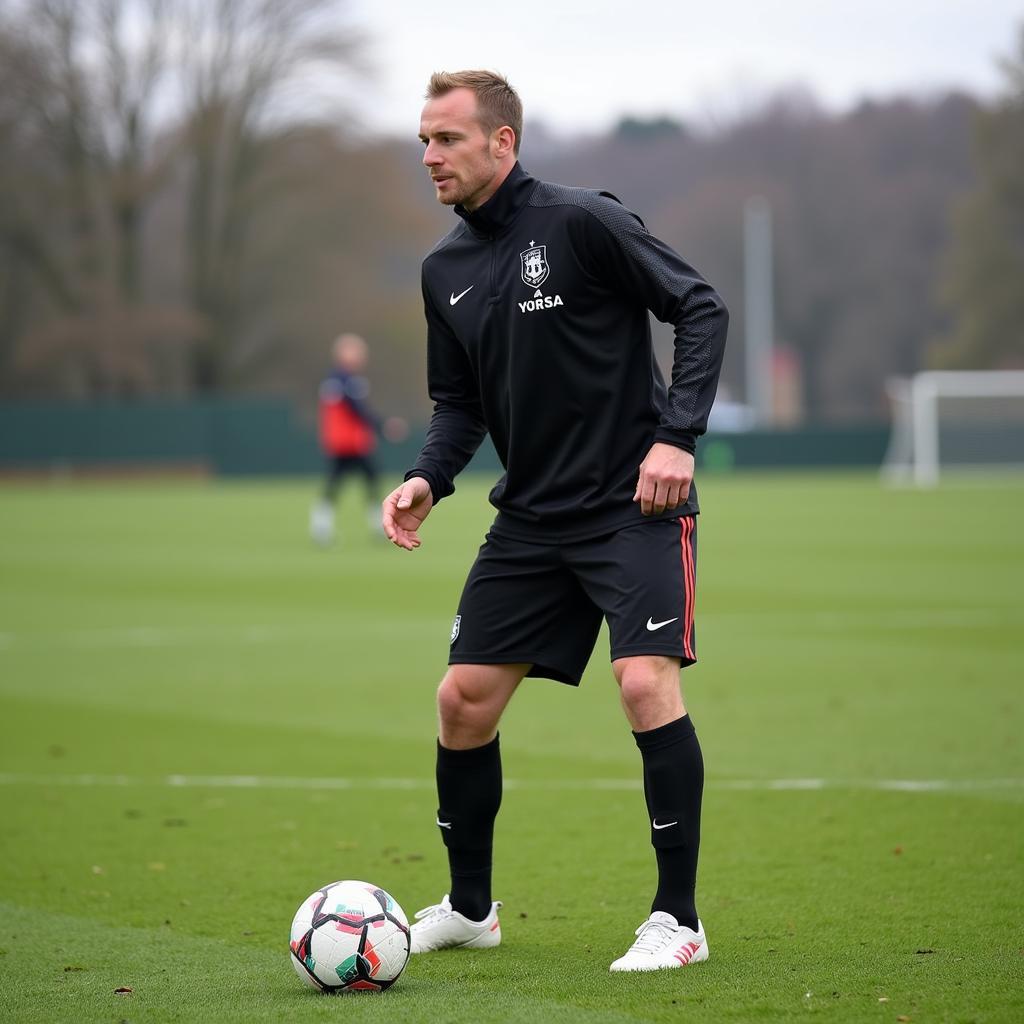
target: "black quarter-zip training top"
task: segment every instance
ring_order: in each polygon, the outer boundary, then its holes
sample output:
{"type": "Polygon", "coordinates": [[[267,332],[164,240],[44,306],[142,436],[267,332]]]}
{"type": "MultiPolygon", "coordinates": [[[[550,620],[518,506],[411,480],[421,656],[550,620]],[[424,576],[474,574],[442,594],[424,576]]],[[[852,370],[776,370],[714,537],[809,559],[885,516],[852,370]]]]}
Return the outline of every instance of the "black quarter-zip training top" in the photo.
{"type": "MultiPolygon", "coordinates": [[[[435,406],[423,449],[406,477],[421,476],[429,482],[435,502],[454,492],[454,481],[488,431],[506,472],[489,495],[498,512],[494,532],[540,543],[556,543],[594,537],[643,520],[638,504],[632,502],[640,464],[655,441],[666,442],[691,451],[706,427],[721,367],[729,314],[713,288],[610,193],[546,183],[529,176],[518,163],[493,196],[474,212],[455,207],[461,221],[423,260],[422,283],[427,325],[428,389],[435,406]],[[668,389],[653,356],[648,310],[675,329],[672,382],[668,389]]],[[[663,518],[698,512],[696,490],[692,488],[686,505],[665,513],[663,518]]]]}

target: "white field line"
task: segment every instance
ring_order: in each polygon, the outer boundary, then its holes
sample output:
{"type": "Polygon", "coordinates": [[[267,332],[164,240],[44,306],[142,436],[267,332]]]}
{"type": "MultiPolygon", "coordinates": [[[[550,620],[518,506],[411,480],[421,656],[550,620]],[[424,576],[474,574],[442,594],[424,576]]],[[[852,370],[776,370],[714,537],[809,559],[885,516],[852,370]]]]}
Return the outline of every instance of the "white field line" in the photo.
{"type": "MultiPolygon", "coordinates": [[[[16,632],[0,631],[0,652],[18,648],[51,648],[102,649],[189,647],[212,642],[248,645],[259,645],[306,637],[337,636],[338,622],[281,624],[249,624],[197,627],[175,627],[148,625],[16,632]]],[[[792,622],[802,631],[865,628],[876,630],[899,630],[941,628],[967,628],[1018,623],[1024,618],[1019,608],[994,608],[934,609],[812,610],[698,613],[700,623],[706,626],[720,625],[734,627],[746,624],[753,628],[778,628],[792,622]]],[[[360,622],[360,632],[373,625],[360,622]]]]}
{"type": "MultiPolygon", "coordinates": [[[[345,777],[307,777],[248,775],[196,775],[176,774],[150,777],[125,775],[0,773],[0,785],[18,786],[125,787],[151,786],[175,788],[319,790],[434,790],[433,778],[345,777]]],[[[1024,777],[977,779],[838,779],[816,778],[740,779],[710,779],[705,788],[732,791],[811,791],[834,790],[926,793],[975,793],[1024,789],[1024,777]]],[[[592,779],[528,780],[504,779],[506,789],[546,789],[600,791],[639,791],[643,786],[639,779],[596,778],[592,779]]]]}

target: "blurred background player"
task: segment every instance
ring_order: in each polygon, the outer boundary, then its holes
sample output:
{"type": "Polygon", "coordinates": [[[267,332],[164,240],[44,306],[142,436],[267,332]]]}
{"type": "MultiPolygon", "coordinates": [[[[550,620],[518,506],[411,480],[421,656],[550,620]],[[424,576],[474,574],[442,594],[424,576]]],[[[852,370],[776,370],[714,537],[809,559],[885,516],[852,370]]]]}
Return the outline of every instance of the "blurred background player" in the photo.
{"type": "Polygon", "coordinates": [[[369,360],[369,348],[365,340],[357,334],[347,333],[338,336],[333,345],[333,368],[319,387],[319,430],[321,445],[327,459],[327,470],[322,495],[312,508],[310,518],[310,534],[315,543],[327,545],[335,538],[335,508],[338,492],[346,476],[357,473],[363,476],[368,526],[375,536],[381,533],[379,517],[378,472],[373,456],[378,433],[393,441],[401,440],[407,432],[405,421],[394,416],[381,420],[368,404],[370,385],[365,375],[369,360]]]}

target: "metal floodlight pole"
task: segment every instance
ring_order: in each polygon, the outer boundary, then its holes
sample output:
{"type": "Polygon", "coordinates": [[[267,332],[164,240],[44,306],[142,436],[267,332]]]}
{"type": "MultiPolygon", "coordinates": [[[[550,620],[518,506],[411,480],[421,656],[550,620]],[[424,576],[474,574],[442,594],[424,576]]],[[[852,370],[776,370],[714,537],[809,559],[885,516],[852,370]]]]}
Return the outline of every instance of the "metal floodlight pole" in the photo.
{"type": "Polygon", "coordinates": [[[765,197],[753,196],[746,200],[744,208],[744,289],[746,330],[745,345],[746,365],[745,369],[746,401],[753,411],[756,424],[762,426],[770,422],[772,414],[772,366],[771,359],[774,337],[772,242],[772,221],[771,208],[765,197]]]}

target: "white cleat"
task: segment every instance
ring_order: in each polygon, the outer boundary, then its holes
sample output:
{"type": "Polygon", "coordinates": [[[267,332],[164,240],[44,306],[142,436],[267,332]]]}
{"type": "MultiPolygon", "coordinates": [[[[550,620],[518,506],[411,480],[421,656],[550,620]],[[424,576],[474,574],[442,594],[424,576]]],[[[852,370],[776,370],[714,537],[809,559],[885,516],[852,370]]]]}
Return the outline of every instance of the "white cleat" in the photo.
{"type": "Polygon", "coordinates": [[[611,972],[646,971],[675,968],[708,960],[708,946],[702,923],[698,921],[698,928],[696,932],[686,926],[680,926],[673,915],[656,910],[636,931],[636,940],[625,954],[610,965],[611,972]]]}
{"type": "Polygon", "coordinates": [[[367,523],[371,538],[375,540],[387,539],[381,519],[381,514],[377,506],[367,512],[367,523]]]}
{"type": "Polygon", "coordinates": [[[501,940],[501,932],[497,912],[502,905],[499,901],[493,902],[489,913],[483,921],[472,921],[452,909],[449,896],[445,894],[442,903],[419,910],[411,927],[411,953],[415,954],[455,948],[480,949],[498,946],[501,940]]]}
{"type": "Polygon", "coordinates": [[[326,546],[332,543],[335,538],[335,515],[333,506],[325,501],[319,501],[311,508],[309,526],[310,536],[313,542],[321,546],[326,546]]]}

